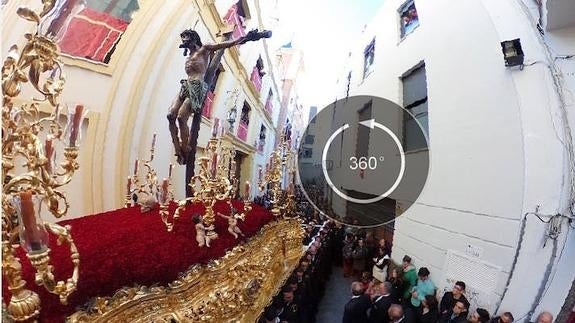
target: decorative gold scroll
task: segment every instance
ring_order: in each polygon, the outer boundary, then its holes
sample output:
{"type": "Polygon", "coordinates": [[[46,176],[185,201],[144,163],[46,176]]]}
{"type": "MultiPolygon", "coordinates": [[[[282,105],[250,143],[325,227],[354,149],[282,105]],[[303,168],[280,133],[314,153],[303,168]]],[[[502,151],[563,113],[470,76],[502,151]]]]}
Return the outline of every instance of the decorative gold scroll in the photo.
{"type": "Polygon", "coordinates": [[[295,219],[283,219],[265,225],[259,233],[245,244],[238,246],[227,252],[225,256],[206,265],[195,265],[166,287],[139,287],[123,288],[110,297],[96,299],[90,311],[79,311],[68,317],[67,322],[77,323],[82,322],[129,322],[133,323],[144,322],[255,322],[276,293],[296,267],[303,253],[302,239],[303,233],[300,222],[295,219]]]}

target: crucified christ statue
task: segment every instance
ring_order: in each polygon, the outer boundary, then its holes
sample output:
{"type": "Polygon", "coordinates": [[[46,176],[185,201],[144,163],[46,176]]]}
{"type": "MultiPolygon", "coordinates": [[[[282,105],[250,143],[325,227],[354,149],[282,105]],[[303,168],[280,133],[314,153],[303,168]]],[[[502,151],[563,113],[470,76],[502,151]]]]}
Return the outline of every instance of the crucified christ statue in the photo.
{"type": "Polygon", "coordinates": [[[189,137],[190,131],[187,123],[191,115],[195,113],[201,114],[205,97],[209,87],[204,80],[205,74],[211,59],[215,51],[246,43],[248,41],[255,41],[263,38],[267,38],[271,37],[271,31],[258,32],[257,29],[249,32],[246,35],[235,40],[230,40],[215,44],[202,44],[199,34],[191,28],[182,32],[180,35],[182,43],[179,47],[184,49],[184,55],[190,54],[185,63],[185,71],[188,79],[180,80],[181,86],[179,93],[170,106],[167,117],[169,121],[169,127],[177,158],[178,164],[186,164],[186,157],[192,148],[189,144],[189,137]]]}

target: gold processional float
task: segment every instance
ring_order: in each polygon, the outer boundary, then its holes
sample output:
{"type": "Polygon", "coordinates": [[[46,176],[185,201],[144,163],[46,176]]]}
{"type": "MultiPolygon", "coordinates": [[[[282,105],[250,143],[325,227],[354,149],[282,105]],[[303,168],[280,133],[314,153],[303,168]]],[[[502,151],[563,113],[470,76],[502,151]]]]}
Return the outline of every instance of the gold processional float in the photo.
{"type": "MultiPolygon", "coordinates": [[[[3,104],[2,109],[2,270],[11,298],[4,310],[10,319],[21,322],[36,322],[41,310],[41,301],[38,294],[26,288],[27,281],[22,280],[21,260],[15,253],[21,245],[35,270],[35,283],[58,295],[63,305],[76,289],[79,276],[80,256],[72,238],[70,227],[42,221],[42,205],[57,218],[66,216],[69,205],[62,187],[70,182],[79,165],[77,161],[82,124],[86,111],[82,105],[68,107],[66,126],[60,123],[65,106],[57,101],[65,82],[58,46],[40,32],[43,18],[54,9],[55,1],[44,0],[40,13],[24,7],[17,9],[18,16],[36,24],[36,32],[24,34],[26,41],[21,50],[15,45],[11,47],[2,67],[3,104]],[[58,246],[65,241],[69,246],[74,267],[72,276],[65,281],[55,281],[50,262],[50,248],[48,234],[56,234],[58,246]],[[44,99],[26,100],[20,98],[22,84],[29,82],[44,99]],[[63,160],[56,162],[56,151],[61,145],[63,160]]],[[[123,288],[110,297],[98,297],[89,311],[78,311],[66,319],[71,322],[254,322],[297,265],[303,253],[302,242],[303,232],[300,221],[295,218],[294,182],[295,178],[295,156],[289,149],[288,141],[282,136],[281,143],[271,156],[265,172],[260,167],[258,187],[271,197],[272,212],[276,220],[265,225],[257,235],[227,252],[225,256],[205,265],[195,264],[168,286],[123,288]]],[[[230,202],[236,195],[238,181],[235,177],[234,149],[230,134],[218,137],[215,128],[206,150],[206,156],[198,158],[199,173],[192,178],[193,196],[176,202],[171,187],[172,165],[169,166],[169,176],[160,183],[151,165],[154,155],[155,134],[153,139],[150,158],[142,162],[146,173],[141,179],[137,160],[133,176],[128,179],[126,206],[130,206],[134,194],[141,196],[140,204],[144,207],[159,201],[161,219],[170,233],[173,229],[183,208],[189,203],[202,202],[207,209],[195,226],[205,235],[196,237],[200,246],[209,247],[209,240],[217,239],[217,228],[213,226],[216,214],[212,206],[218,201],[230,202]],[[178,204],[171,215],[168,204],[178,204]]],[[[228,218],[230,234],[237,220],[243,220],[250,212],[250,182],[245,182],[244,213],[232,212],[228,218]]]]}

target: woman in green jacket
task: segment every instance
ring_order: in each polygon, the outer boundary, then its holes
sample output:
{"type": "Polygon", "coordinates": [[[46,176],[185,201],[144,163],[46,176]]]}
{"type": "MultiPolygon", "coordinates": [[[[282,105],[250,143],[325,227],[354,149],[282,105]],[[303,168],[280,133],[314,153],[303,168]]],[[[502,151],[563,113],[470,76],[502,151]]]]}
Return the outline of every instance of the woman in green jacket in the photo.
{"type": "Polygon", "coordinates": [[[417,272],[415,266],[411,264],[412,258],[406,254],[403,258],[402,268],[403,266],[403,279],[404,283],[403,294],[403,299],[408,301],[411,297],[411,293],[414,286],[415,288],[418,279],[417,272]]]}

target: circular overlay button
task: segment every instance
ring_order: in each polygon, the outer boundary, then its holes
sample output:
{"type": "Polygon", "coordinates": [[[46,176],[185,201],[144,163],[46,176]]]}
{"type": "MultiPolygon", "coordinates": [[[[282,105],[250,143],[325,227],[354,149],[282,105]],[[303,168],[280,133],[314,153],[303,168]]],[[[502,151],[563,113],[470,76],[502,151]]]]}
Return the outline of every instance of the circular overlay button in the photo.
{"type": "Polygon", "coordinates": [[[323,109],[311,119],[302,137],[298,153],[298,174],[305,196],[316,209],[334,220],[344,224],[362,227],[370,227],[390,224],[416,201],[425,186],[429,170],[429,153],[427,135],[427,116],[426,101],[406,109],[386,99],[370,96],[355,96],[336,101],[323,109]]]}

